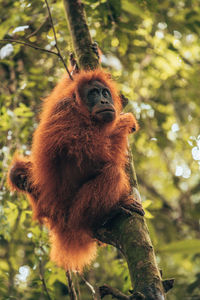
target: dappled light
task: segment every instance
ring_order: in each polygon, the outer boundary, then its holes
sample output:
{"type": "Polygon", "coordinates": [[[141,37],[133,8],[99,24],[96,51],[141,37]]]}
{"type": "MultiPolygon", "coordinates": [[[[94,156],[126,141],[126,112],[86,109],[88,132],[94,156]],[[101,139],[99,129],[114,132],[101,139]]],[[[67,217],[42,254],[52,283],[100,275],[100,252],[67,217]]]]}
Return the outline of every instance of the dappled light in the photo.
{"type": "MultiPolygon", "coordinates": [[[[124,0],[108,1],[84,0],[92,40],[97,41],[102,53],[102,66],[110,71],[120,90],[130,100],[124,112],[132,111],[136,117],[140,128],[138,132],[130,137],[129,141],[133,155],[136,172],[146,218],[160,268],[163,272],[163,279],[175,278],[174,288],[168,293],[167,300],[200,299],[200,119],[200,45],[199,41],[200,29],[200,10],[198,1],[168,1],[124,0]]],[[[0,283],[0,299],[44,300],[49,299],[70,299],[64,270],[55,266],[49,259],[48,230],[32,220],[32,213],[26,197],[9,191],[6,183],[7,173],[13,155],[16,151],[23,155],[30,155],[33,133],[38,125],[42,102],[66,72],[65,68],[58,56],[23,45],[7,41],[0,44],[0,283]]],[[[0,7],[2,18],[0,25],[0,40],[12,38],[34,44],[46,50],[55,51],[55,42],[44,2],[40,0],[30,1],[24,0],[20,1],[0,0],[0,7]]],[[[93,262],[91,270],[85,269],[84,278],[91,284],[100,286],[106,283],[128,294],[131,286],[127,265],[121,254],[114,247],[101,245],[97,259],[93,262]]],[[[49,1],[53,17],[58,43],[66,63],[69,63],[69,55],[73,50],[63,8],[62,1],[49,1]]],[[[92,299],[91,290],[76,273],[74,279],[76,289],[81,291],[81,300],[92,299]]]]}

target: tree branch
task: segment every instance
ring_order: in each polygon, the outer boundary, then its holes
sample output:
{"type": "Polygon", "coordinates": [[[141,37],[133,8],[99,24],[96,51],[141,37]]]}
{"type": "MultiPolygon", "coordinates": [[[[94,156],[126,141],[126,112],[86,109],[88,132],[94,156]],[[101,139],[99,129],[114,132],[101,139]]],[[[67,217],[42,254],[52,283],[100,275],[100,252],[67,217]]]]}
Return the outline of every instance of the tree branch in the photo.
{"type": "Polygon", "coordinates": [[[33,32],[26,36],[26,39],[28,39],[38,34],[48,22],[49,18],[49,16],[48,14],[45,18],[45,19],[41,25],[33,32]]]}
{"type": "Polygon", "coordinates": [[[131,297],[125,295],[121,292],[118,290],[111,287],[107,285],[104,285],[99,288],[100,292],[101,299],[103,299],[105,296],[110,295],[114,298],[116,299],[123,300],[130,300],[134,298],[130,298],[133,296],[129,296],[131,297]]]}
{"type": "Polygon", "coordinates": [[[39,261],[39,273],[40,279],[42,283],[43,289],[45,292],[47,296],[48,300],[52,300],[49,294],[46,284],[44,276],[42,261],[40,259],[39,261]]]}
{"type": "Polygon", "coordinates": [[[63,0],[69,28],[72,39],[73,45],[78,62],[78,65],[83,69],[95,69],[99,64],[98,58],[97,57],[92,49],[92,41],[86,19],[86,17],[83,4],[78,0],[73,1],[67,0],[63,0]]]}
{"type": "Polygon", "coordinates": [[[100,300],[100,296],[97,289],[88,282],[84,277],[85,276],[79,275],[84,282],[88,287],[90,290],[92,294],[93,300],[100,300]]]}
{"type": "Polygon", "coordinates": [[[67,276],[69,290],[70,298],[72,300],[77,300],[77,295],[74,287],[72,278],[71,273],[72,272],[68,271],[66,273],[66,278],[67,276]]]}
{"type": "Polygon", "coordinates": [[[57,55],[55,56],[59,56],[58,53],[57,53],[53,51],[42,48],[34,44],[19,40],[15,39],[2,39],[4,40],[0,40],[0,43],[8,43],[6,42],[21,44],[35,49],[38,50],[52,54],[57,55]]]}
{"type": "MultiPolygon", "coordinates": [[[[0,43],[8,43],[6,42],[21,44],[35,49],[38,50],[55,55],[60,58],[69,76],[72,81],[73,79],[61,54],[58,50],[58,52],[56,52],[42,48],[34,44],[27,42],[15,39],[2,39],[4,40],[0,40],[0,43]]],[[[57,46],[56,49],[58,49],[57,46]]]]}
{"type": "Polygon", "coordinates": [[[57,53],[59,57],[64,65],[71,80],[73,80],[73,77],[71,75],[71,73],[70,73],[68,68],[65,62],[58,46],[57,38],[54,25],[53,22],[53,21],[50,9],[48,3],[48,1],[46,0],[45,1],[47,7],[50,20],[53,31],[55,43],[55,48],[57,49],[57,53]]]}
{"type": "MultiPolygon", "coordinates": [[[[28,46],[37,50],[38,50],[52,54],[57,55],[55,56],[59,57],[63,64],[68,74],[70,79],[73,80],[73,78],[64,60],[60,50],[58,46],[57,36],[56,35],[55,28],[54,26],[52,17],[48,3],[48,1],[46,0],[45,1],[47,7],[50,20],[51,26],[53,30],[54,37],[55,43],[55,47],[57,51],[58,52],[56,52],[42,48],[34,44],[28,42],[15,39],[6,39],[0,40],[0,43],[8,42],[13,43],[21,44],[27,46],[28,46]]],[[[28,36],[29,37],[35,34],[34,33],[28,36]]],[[[47,16],[45,20],[44,24],[46,22],[47,18],[47,16]]],[[[41,27],[38,29],[39,30],[41,27]]]]}
{"type": "MultiPolygon", "coordinates": [[[[157,265],[153,248],[149,235],[146,223],[143,217],[139,216],[136,212],[130,217],[123,215],[117,215],[117,218],[113,218],[112,223],[109,228],[101,228],[96,233],[96,238],[103,242],[116,246],[124,255],[127,261],[131,279],[134,290],[133,299],[164,300],[165,298],[161,276],[157,265]]],[[[92,43],[88,27],[86,21],[84,9],[80,0],[63,0],[75,51],[77,56],[79,65],[83,69],[94,68],[98,67],[98,61],[91,48],[92,43]]],[[[140,201],[140,196],[137,187],[137,181],[134,167],[131,162],[132,158],[130,156],[130,164],[127,169],[130,176],[130,181],[133,188],[134,194],[140,201]]],[[[131,298],[123,298],[127,300],[131,298]]]]}

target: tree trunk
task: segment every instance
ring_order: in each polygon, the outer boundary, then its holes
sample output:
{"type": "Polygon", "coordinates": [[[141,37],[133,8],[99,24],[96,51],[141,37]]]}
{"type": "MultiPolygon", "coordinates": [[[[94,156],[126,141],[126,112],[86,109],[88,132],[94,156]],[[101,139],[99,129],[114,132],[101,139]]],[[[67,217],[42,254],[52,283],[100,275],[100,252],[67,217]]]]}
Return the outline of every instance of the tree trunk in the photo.
{"type": "MultiPolygon", "coordinates": [[[[144,218],[133,212],[132,216],[126,216],[122,215],[113,221],[109,229],[101,229],[98,231],[97,238],[101,241],[115,246],[122,252],[127,262],[130,274],[131,281],[134,289],[134,292],[130,299],[164,300],[165,298],[164,290],[160,273],[157,265],[153,248],[149,235],[148,229],[144,218]]],[[[87,24],[83,5],[80,0],[63,0],[72,39],[75,52],[77,58],[78,64],[81,69],[93,69],[98,67],[98,60],[92,49],[92,42],[87,24]]],[[[130,163],[128,169],[130,176],[130,180],[135,198],[140,199],[139,193],[137,187],[137,182],[134,167],[130,159],[130,163]]]]}
{"type": "Polygon", "coordinates": [[[64,5],[70,32],[73,43],[73,45],[78,62],[80,68],[83,69],[93,69],[97,67],[99,63],[97,57],[92,49],[92,41],[86,20],[86,16],[85,11],[83,5],[80,0],[74,0],[76,1],[70,0],[64,0],[64,5]]]}

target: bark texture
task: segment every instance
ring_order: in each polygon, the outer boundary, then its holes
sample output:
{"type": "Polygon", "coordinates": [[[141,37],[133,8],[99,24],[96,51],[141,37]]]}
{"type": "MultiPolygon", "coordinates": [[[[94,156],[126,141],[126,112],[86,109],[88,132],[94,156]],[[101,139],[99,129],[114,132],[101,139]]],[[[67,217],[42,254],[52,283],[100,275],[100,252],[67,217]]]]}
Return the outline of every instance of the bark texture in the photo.
{"type": "Polygon", "coordinates": [[[99,62],[97,57],[92,49],[92,41],[87,23],[86,18],[84,7],[80,0],[63,0],[64,5],[67,19],[70,32],[73,43],[73,45],[77,59],[80,69],[94,69],[98,66],[99,62]]]}
{"type": "Polygon", "coordinates": [[[138,213],[133,213],[132,217],[123,216],[119,216],[114,220],[109,228],[101,229],[98,231],[97,238],[103,242],[110,244],[116,247],[121,251],[125,258],[127,262],[132,283],[134,290],[135,295],[135,299],[141,299],[137,297],[137,293],[140,293],[146,297],[143,299],[154,300],[163,300],[165,299],[161,276],[155,258],[154,250],[150,239],[148,229],[144,218],[137,214],[138,213]]]}
{"type": "MultiPolygon", "coordinates": [[[[150,239],[148,229],[144,218],[133,212],[132,216],[122,215],[121,214],[114,218],[109,227],[99,229],[95,236],[101,241],[113,245],[119,249],[123,254],[127,262],[134,291],[130,298],[131,299],[165,300],[165,295],[161,277],[155,258],[154,250],[150,239]]],[[[81,69],[93,69],[98,67],[98,60],[92,49],[92,42],[87,24],[83,5],[80,0],[63,0],[75,52],[79,65],[81,69]]],[[[127,171],[130,175],[130,180],[135,198],[139,201],[141,201],[137,186],[137,182],[135,170],[132,161],[132,157],[130,157],[130,162],[127,166],[127,171]]]]}

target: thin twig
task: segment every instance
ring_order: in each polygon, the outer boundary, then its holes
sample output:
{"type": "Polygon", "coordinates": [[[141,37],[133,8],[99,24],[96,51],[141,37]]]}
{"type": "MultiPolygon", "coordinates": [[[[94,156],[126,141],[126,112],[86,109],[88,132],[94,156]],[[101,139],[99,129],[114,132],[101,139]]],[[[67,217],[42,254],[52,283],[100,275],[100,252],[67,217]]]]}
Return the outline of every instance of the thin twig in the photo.
{"type": "Polygon", "coordinates": [[[92,294],[94,300],[99,300],[100,298],[100,294],[99,296],[95,288],[81,275],[80,276],[81,278],[84,282],[89,288],[91,290],[92,294]]]}
{"type": "Polygon", "coordinates": [[[93,295],[95,294],[95,290],[93,286],[82,276],[80,274],[80,276],[85,283],[90,289],[93,295]]]}
{"type": "Polygon", "coordinates": [[[56,52],[42,48],[34,44],[32,44],[22,41],[14,39],[2,39],[4,40],[0,40],[0,43],[10,42],[11,43],[16,43],[28,46],[37,50],[41,50],[41,51],[53,54],[59,57],[59,54],[56,52]]]}
{"type": "Polygon", "coordinates": [[[71,273],[72,272],[68,271],[66,273],[66,278],[67,276],[69,290],[70,298],[72,300],[78,300],[77,297],[77,296],[73,283],[71,273]]]}
{"type": "MultiPolygon", "coordinates": [[[[73,80],[73,78],[65,62],[58,46],[58,44],[55,29],[53,22],[53,21],[50,10],[47,0],[45,0],[46,5],[47,7],[50,20],[51,26],[53,30],[54,37],[55,43],[55,47],[57,51],[58,52],[56,52],[42,48],[34,44],[29,43],[27,42],[14,39],[6,39],[0,40],[0,42],[5,42],[16,43],[28,46],[37,50],[41,50],[41,51],[53,54],[60,58],[71,80],[73,80]]],[[[31,36],[30,34],[29,37],[31,36]]]]}
{"type": "Polygon", "coordinates": [[[35,36],[33,35],[37,35],[37,34],[45,24],[48,20],[49,19],[49,15],[47,15],[44,21],[35,31],[31,33],[27,36],[26,35],[26,39],[30,39],[28,38],[35,36]]]}
{"type": "Polygon", "coordinates": [[[42,283],[43,288],[47,295],[47,298],[50,300],[52,300],[49,294],[46,284],[44,277],[43,266],[42,267],[42,262],[43,261],[39,260],[39,273],[40,279],[42,283]]]}
{"type": "Polygon", "coordinates": [[[49,5],[47,0],[45,0],[46,5],[48,10],[49,18],[50,16],[50,21],[53,31],[55,43],[55,47],[57,50],[58,55],[63,63],[71,80],[73,80],[73,77],[71,75],[71,73],[70,73],[68,68],[63,58],[59,48],[58,45],[57,38],[54,25],[53,22],[53,21],[49,5]]]}
{"type": "MultiPolygon", "coordinates": [[[[57,44],[58,44],[57,39],[57,38],[55,30],[55,27],[54,26],[52,17],[49,5],[47,0],[45,0],[46,5],[47,7],[50,20],[51,25],[53,30],[54,37],[56,45],[55,45],[57,49],[57,44]]],[[[59,49],[56,50],[58,50],[59,53],[59,49]]]]}
{"type": "Polygon", "coordinates": [[[79,280],[78,276],[76,274],[75,279],[75,285],[76,287],[78,300],[81,300],[81,294],[79,280]]]}

